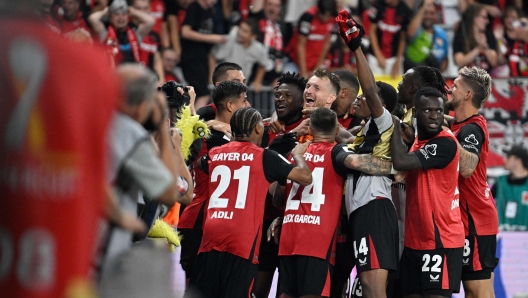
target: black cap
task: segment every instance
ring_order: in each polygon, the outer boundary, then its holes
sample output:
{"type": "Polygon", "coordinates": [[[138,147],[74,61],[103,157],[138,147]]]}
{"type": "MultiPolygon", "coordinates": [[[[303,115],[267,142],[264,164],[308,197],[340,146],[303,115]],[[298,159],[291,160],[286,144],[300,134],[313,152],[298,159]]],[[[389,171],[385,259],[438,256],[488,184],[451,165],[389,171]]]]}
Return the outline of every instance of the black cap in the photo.
{"type": "Polygon", "coordinates": [[[525,169],[528,169],[528,149],[527,149],[522,145],[516,144],[518,145],[514,145],[508,150],[503,150],[504,153],[508,156],[514,156],[520,158],[525,169]]]}

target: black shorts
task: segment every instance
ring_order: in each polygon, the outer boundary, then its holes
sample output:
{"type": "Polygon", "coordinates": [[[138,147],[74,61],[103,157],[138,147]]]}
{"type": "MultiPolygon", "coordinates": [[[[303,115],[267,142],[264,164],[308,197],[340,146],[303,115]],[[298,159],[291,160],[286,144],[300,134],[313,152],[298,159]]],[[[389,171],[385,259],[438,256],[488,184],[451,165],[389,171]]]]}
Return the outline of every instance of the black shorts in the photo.
{"type": "Polygon", "coordinates": [[[257,273],[258,266],[250,261],[226,252],[221,252],[213,250],[213,251],[201,253],[197,256],[196,263],[196,267],[190,281],[189,285],[190,291],[199,292],[200,297],[252,297],[254,281],[257,273]]]}
{"type": "Polygon", "coordinates": [[[463,252],[462,280],[479,280],[490,279],[491,275],[498,263],[498,258],[496,258],[496,250],[497,242],[496,235],[489,235],[483,236],[473,235],[471,236],[466,236],[465,240],[465,244],[463,252]]]}
{"type": "Polygon", "coordinates": [[[278,253],[278,245],[274,242],[273,236],[269,242],[267,240],[267,229],[271,224],[273,220],[264,219],[263,226],[263,231],[260,246],[259,258],[258,271],[267,272],[275,272],[275,271],[279,264],[278,253]]]}
{"type": "Polygon", "coordinates": [[[352,246],[351,248],[354,252],[356,269],[358,274],[368,270],[379,269],[384,269],[390,271],[394,271],[398,269],[399,250],[398,252],[399,239],[398,222],[395,207],[390,199],[376,199],[361,207],[351,213],[349,221],[352,232],[352,246]]]}
{"type": "Polygon", "coordinates": [[[326,260],[314,257],[297,255],[295,256],[279,256],[279,277],[280,293],[283,294],[283,293],[293,297],[300,297],[308,295],[325,296],[330,296],[330,289],[331,279],[333,272],[333,266],[326,260]]]}
{"type": "Polygon", "coordinates": [[[463,248],[448,248],[429,250],[416,250],[405,247],[402,254],[400,267],[401,271],[401,284],[403,296],[412,295],[435,295],[447,297],[451,297],[452,293],[458,293],[460,289],[461,276],[462,270],[462,258],[463,248]]]}
{"type": "Polygon", "coordinates": [[[181,240],[181,254],[180,263],[182,267],[186,274],[186,277],[189,278],[192,276],[195,265],[196,259],[201,242],[202,238],[203,231],[200,229],[178,229],[179,232],[182,237],[181,240]]]}
{"type": "Polygon", "coordinates": [[[210,94],[208,87],[209,77],[209,71],[208,64],[207,60],[203,61],[196,61],[198,60],[188,61],[182,60],[181,65],[182,70],[185,80],[189,84],[187,85],[193,86],[196,93],[196,97],[206,96],[210,94]]]}

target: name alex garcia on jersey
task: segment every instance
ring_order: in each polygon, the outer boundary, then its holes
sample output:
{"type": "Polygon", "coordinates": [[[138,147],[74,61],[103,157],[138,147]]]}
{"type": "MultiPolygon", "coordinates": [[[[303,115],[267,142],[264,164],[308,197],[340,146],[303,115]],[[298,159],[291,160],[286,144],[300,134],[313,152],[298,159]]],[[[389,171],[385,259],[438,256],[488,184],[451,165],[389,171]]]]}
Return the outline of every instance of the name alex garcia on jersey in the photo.
{"type": "Polygon", "coordinates": [[[289,223],[293,222],[294,223],[302,223],[307,224],[320,225],[320,216],[312,215],[292,214],[286,214],[283,220],[283,225],[289,223]]]}

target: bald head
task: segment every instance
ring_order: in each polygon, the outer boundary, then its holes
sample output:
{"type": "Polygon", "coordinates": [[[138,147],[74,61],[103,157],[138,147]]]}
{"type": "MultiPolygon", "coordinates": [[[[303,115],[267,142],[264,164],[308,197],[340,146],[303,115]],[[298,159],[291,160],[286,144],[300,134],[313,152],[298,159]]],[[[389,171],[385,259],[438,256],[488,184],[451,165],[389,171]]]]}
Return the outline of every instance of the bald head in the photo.
{"type": "Polygon", "coordinates": [[[146,68],[138,64],[127,63],[121,65],[117,68],[117,72],[120,79],[123,84],[124,92],[126,96],[126,105],[136,106],[147,100],[152,99],[156,89],[157,78],[153,72],[146,68]]]}

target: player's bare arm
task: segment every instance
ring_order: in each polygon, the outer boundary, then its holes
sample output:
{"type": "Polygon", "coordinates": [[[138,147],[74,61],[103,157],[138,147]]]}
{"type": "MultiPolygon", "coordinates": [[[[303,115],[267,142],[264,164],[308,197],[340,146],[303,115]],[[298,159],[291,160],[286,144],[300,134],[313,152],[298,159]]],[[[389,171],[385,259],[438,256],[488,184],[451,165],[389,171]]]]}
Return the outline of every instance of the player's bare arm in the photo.
{"type": "Polygon", "coordinates": [[[298,144],[292,151],[291,154],[294,160],[296,165],[290,172],[287,178],[297,183],[302,186],[306,186],[312,183],[312,177],[311,170],[307,164],[303,156],[307,148],[311,142],[306,142],[302,144],[298,144]]]}
{"type": "Polygon", "coordinates": [[[372,117],[377,118],[381,116],[384,112],[384,108],[382,102],[377,93],[377,88],[373,74],[363,53],[361,47],[358,47],[355,52],[357,63],[358,78],[362,89],[366,97],[367,104],[371,113],[372,117]]]}
{"type": "Polygon", "coordinates": [[[474,153],[472,153],[463,148],[459,143],[458,146],[460,150],[460,173],[464,178],[468,178],[472,175],[476,168],[479,162],[479,157],[474,153]]]}
{"type": "Polygon", "coordinates": [[[391,139],[391,151],[392,161],[394,169],[398,171],[417,170],[422,169],[422,164],[420,160],[416,154],[407,152],[407,147],[404,142],[402,137],[402,133],[400,125],[400,121],[397,117],[393,116],[394,130],[391,139]]]}
{"type": "Polygon", "coordinates": [[[367,174],[374,175],[387,175],[391,174],[392,163],[390,161],[382,159],[378,157],[373,156],[369,154],[349,154],[344,161],[344,165],[348,168],[360,171],[367,174]]]}

